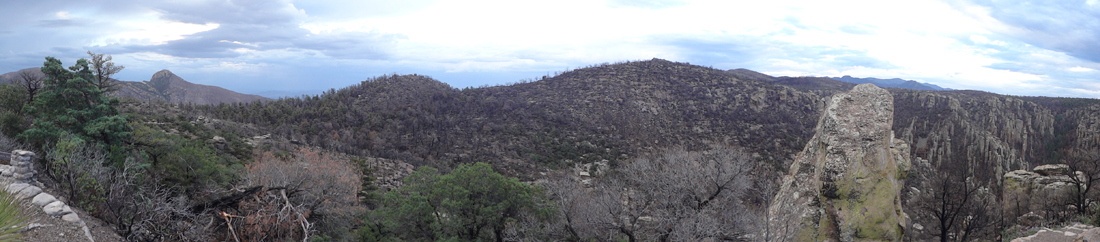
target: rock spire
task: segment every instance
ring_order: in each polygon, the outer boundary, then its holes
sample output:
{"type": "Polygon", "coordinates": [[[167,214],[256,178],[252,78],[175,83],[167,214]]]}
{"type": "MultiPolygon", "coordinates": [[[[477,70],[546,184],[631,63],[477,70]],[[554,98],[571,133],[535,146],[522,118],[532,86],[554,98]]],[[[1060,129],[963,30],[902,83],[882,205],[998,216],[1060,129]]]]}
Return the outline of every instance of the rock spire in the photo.
{"type": "Polygon", "coordinates": [[[898,241],[902,239],[906,216],[902,210],[900,194],[906,174],[910,165],[908,144],[894,137],[892,127],[894,106],[892,97],[888,91],[870,84],[862,84],[845,93],[839,93],[827,99],[826,108],[818,122],[815,135],[798,155],[784,178],[769,210],[768,241],[850,241],[865,240],[898,241]]]}

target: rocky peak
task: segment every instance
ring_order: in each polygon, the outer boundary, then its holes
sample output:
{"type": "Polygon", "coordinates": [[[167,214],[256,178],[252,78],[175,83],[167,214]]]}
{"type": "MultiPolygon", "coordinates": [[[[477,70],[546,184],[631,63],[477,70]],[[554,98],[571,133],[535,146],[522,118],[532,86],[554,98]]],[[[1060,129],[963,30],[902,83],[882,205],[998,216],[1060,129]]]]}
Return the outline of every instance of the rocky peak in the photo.
{"type": "Polygon", "coordinates": [[[768,241],[831,241],[886,240],[897,241],[901,239],[905,222],[901,206],[900,191],[903,186],[904,177],[910,165],[908,144],[899,139],[895,139],[892,130],[894,104],[893,98],[888,91],[870,84],[862,84],[854,87],[851,91],[834,95],[826,100],[826,107],[815,129],[816,133],[798,155],[783,180],[771,206],[768,211],[770,217],[768,241]]]}
{"type": "Polygon", "coordinates": [[[166,93],[172,85],[172,83],[182,79],[170,71],[165,69],[157,72],[152,76],[148,82],[148,86],[149,85],[161,93],[166,93]]]}
{"type": "Polygon", "coordinates": [[[170,71],[166,69],[163,69],[159,71],[155,73],[154,73],[150,80],[158,80],[165,79],[173,77],[177,76],[176,75],[170,71]]]}

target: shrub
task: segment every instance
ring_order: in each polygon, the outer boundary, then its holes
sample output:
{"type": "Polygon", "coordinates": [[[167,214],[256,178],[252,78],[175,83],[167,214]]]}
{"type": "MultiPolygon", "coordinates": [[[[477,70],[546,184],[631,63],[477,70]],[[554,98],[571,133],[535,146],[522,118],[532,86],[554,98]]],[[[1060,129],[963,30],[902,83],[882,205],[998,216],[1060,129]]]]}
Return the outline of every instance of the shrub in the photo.
{"type": "Polygon", "coordinates": [[[21,234],[18,232],[25,227],[24,223],[27,219],[23,214],[22,209],[12,195],[0,188],[0,241],[21,241],[21,234]]]}

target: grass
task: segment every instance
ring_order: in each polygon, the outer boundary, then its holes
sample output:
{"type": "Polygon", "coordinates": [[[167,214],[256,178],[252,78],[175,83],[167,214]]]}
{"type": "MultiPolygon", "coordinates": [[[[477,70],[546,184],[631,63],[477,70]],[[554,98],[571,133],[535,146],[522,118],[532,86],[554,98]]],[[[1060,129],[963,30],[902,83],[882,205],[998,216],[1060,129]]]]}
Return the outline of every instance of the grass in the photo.
{"type": "Polygon", "coordinates": [[[22,241],[22,234],[18,232],[26,226],[25,223],[27,219],[23,213],[22,209],[19,204],[13,196],[3,189],[0,189],[0,242],[15,241],[22,241]]]}

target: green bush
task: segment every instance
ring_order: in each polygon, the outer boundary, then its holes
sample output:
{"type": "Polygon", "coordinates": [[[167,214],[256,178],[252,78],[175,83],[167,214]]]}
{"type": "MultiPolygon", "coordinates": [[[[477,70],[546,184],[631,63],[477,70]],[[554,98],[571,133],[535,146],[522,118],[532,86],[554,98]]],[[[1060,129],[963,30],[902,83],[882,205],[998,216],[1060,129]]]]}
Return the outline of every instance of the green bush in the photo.
{"type": "Polygon", "coordinates": [[[360,240],[369,241],[412,240],[417,241],[427,240],[482,241],[496,239],[501,240],[509,223],[529,214],[549,214],[538,197],[543,193],[540,188],[525,184],[514,178],[508,178],[496,172],[487,163],[463,164],[448,174],[441,176],[435,168],[422,167],[404,179],[405,185],[385,194],[383,207],[368,214],[368,224],[359,230],[360,240]]]}

